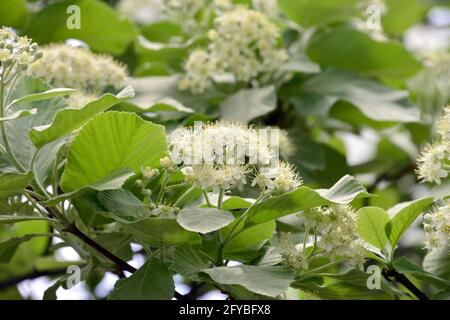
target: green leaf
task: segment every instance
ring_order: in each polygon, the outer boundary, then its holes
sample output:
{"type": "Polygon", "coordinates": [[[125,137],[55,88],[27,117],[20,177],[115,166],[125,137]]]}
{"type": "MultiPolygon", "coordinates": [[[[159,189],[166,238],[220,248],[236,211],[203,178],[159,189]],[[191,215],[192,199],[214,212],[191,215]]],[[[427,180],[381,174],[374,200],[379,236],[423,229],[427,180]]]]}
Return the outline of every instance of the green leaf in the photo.
{"type": "Polygon", "coordinates": [[[401,42],[397,41],[386,41],[380,42],[372,39],[370,35],[347,25],[343,25],[335,28],[323,28],[313,34],[307,48],[307,53],[312,60],[324,67],[335,67],[355,71],[367,75],[394,81],[401,81],[412,76],[421,69],[421,65],[403,46],[401,42]],[[348,58],[357,56],[359,58],[348,58]]]}
{"type": "Polygon", "coordinates": [[[177,217],[177,222],[185,229],[191,231],[198,232],[204,234],[212,232],[220,229],[230,224],[234,220],[234,216],[230,212],[214,208],[186,208],[181,210],[177,217]]]}
{"type": "Polygon", "coordinates": [[[37,110],[35,109],[31,109],[33,110],[21,110],[8,115],[9,116],[7,116],[0,118],[0,122],[7,121],[9,121],[24,117],[34,114],[36,114],[37,110]]]}
{"type": "Polygon", "coordinates": [[[28,186],[32,179],[32,175],[29,173],[14,173],[4,173],[0,174],[0,197],[8,196],[9,195],[23,193],[24,188],[28,186]]]}
{"type": "Polygon", "coordinates": [[[374,207],[365,207],[358,210],[357,215],[357,220],[358,232],[362,239],[368,243],[380,249],[384,249],[388,240],[385,231],[385,226],[389,220],[389,216],[385,210],[380,208],[374,207]]]}
{"type": "Polygon", "coordinates": [[[317,189],[315,190],[319,195],[328,200],[332,202],[344,205],[348,204],[352,201],[357,198],[366,197],[371,197],[372,195],[368,193],[364,187],[360,182],[350,175],[345,175],[329,189],[317,189]]]}
{"type": "Polygon", "coordinates": [[[134,194],[127,190],[123,189],[118,189],[116,190],[107,190],[99,192],[97,196],[99,200],[112,215],[106,215],[120,222],[128,223],[136,221],[147,217],[151,214],[151,210],[140,201],[134,194]]]}
{"type": "Polygon", "coordinates": [[[222,208],[225,210],[248,209],[247,208],[251,206],[251,202],[248,201],[240,197],[236,196],[231,196],[222,203],[222,208]]]}
{"type": "Polygon", "coordinates": [[[70,192],[59,195],[48,200],[42,202],[44,205],[51,206],[55,205],[69,198],[74,198],[82,195],[86,192],[93,190],[101,191],[108,190],[117,189],[121,188],[127,179],[135,175],[135,171],[126,168],[125,169],[121,169],[114,172],[108,176],[97,182],[70,192]]]}
{"type": "MultiPolygon", "coordinates": [[[[13,153],[25,170],[30,170],[31,161],[36,151],[36,148],[31,141],[29,137],[29,130],[35,127],[45,125],[50,123],[58,111],[68,107],[67,101],[60,97],[54,97],[46,100],[22,102],[15,104],[8,109],[6,116],[25,110],[37,110],[37,112],[28,116],[5,122],[6,131],[13,153]]],[[[49,86],[40,79],[29,76],[22,76],[15,85],[11,95],[11,99],[17,99],[35,93],[40,93],[49,90],[49,86]]]]}
{"type": "Polygon", "coordinates": [[[293,191],[277,196],[268,199],[258,204],[253,206],[248,210],[245,225],[248,227],[272,220],[287,215],[315,207],[333,203],[342,204],[348,204],[356,198],[370,196],[362,185],[350,175],[347,175],[342,178],[334,185],[329,189],[320,189],[314,190],[307,187],[303,186],[293,191]]]}
{"type": "Polygon", "coordinates": [[[175,219],[163,218],[154,217],[156,218],[147,218],[134,223],[126,224],[122,224],[122,228],[134,236],[139,242],[155,246],[171,246],[188,245],[197,246],[201,244],[201,239],[197,233],[191,232],[184,229],[177,223],[175,219]]]}
{"type": "Polygon", "coordinates": [[[64,0],[46,6],[36,14],[33,17],[24,33],[32,38],[39,43],[46,43],[62,41],[69,39],[78,39],[83,41],[88,44],[91,49],[95,51],[110,53],[116,55],[121,55],[132,42],[137,33],[136,27],[129,21],[121,17],[115,10],[105,3],[95,0],[64,0]],[[68,7],[73,5],[78,6],[80,10],[80,28],[76,28],[70,29],[67,27],[68,19],[77,18],[73,14],[73,12],[67,13],[68,7]]]}
{"type": "MultiPolygon", "coordinates": [[[[226,259],[235,260],[243,262],[251,262],[259,252],[259,251],[267,241],[272,238],[276,228],[276,221],[269,221],[249,228],[241,232],[235,236],[229,241],[224,249],[224,255],[226,259]]],[[[230,224],[224,231],[230,228],[230,224]]]]}
{"type": "Polygon", "coordinates": [[[32,128],[29,133],[31,141],[39,148],[52,141],[70,133],[74,130],[80,127],[95,115],[108,109],[114,105],[122,101],[125,101],[134,96],[134,90],[130,87],[125,87],[118,95],[106,94],[98,99],[90,102],[84,107],[80,109],[64,109],[57,112],[51,124],[41,126],[32,128]]]}
{"type": "Polygon", "coordinates": [[[41,148],[37,150],[38,154],[36,156],[33,167],[31,170],[33,172],[35,180],[41,184],[42,186],[49,185],[51,182],[56,161],[61,159],[66,151],[66,146],[70,144],[70,137],[62,137],[47,144],[41,148]]]}
{"type": "Polygon", "coordinates": [[[0,215],[0,224],[12,224],[25,221],[36,220],[43,220],[52,221],[52,219],[40,216],[28,216],[10,215],[0,215]]]}
{"type": "Polygon", "coordinates": [[[381,20],[384,32],[399,37],[410,27],[423,21],[429,8],[433,3],[433,1],[420,1],[398,0],[390,0],[386,3],[387,7],[387,12],[381,16],[381,20]]]}
{"type": "Polygon", "coordinates": [[[75,92],[76,90],[68,88],[56,88],[54,89],[50,89],[43,92],[30,94],[16,99],[11,102],[7,107],[8,108],[16,104],[24,103],[29,102],[46,100],[57,97],[69,95],[75,92]]]}
{"type": "Polygon", "coordinates": [[[272,111],[276,108],[276,103],[277,99],[275,89],[272,85],[267,87],[251,89],[243,89],[225,99],[220,106],[221,116],[225,119],[236,120],[244,122],[247,122],[251,120],[264,115],[272,111]]]}
{"type": "Polygon", "coordinates": [[[303,53],[298,53],[282,64],[280,66],[276,72],[287,72],[308,73],[318,73],[321,69],[319,65],[313,62],[303,53]]]}
{"type": "Polygon", "coordinates": [[[394,247],[404,233],[420,214],[427,210],[433,203],[434,199],[433,197],[427,197],[416,200],[399,204],[393,207],[388,210],[389,215],[393,218],[389,221],[386,226],[386,233],[391,244],[394,247]]]}
{"type": "Polygon", "coordinates": [[[144,264],[140,269],[132,274],[129,278],[121,279],[117,281],[112,292],[107,298],[111,300],[168,300],[173,297],[175,288],[171,272],[170,272],[165,264],[155,259],[151,259],[144,264]]]}
{"type": "MultiPolygon", "coordinates": [[[[55,283],[45,290],[43,297],[43,300],[57,300],[57,292],[60,287],[66,288],[67,287],[67,283],[71,274],[72,273],[66,273],[57,280],[56,279],[55,283]]],[[[92,264],[90,263],[82,267],[81,268],[80,277],[80,281],[84,281],[88,275],[89,275],[92,270],[92,264]]],[[[76,264],[72,262],[72,265],[76,264]]]]}
{"type": "Polygon", "coordinates": [[[26,23],[29,17],[29,13],[27,7],[27,0],[2,0],[0,3],[0,26],[9,26],[14,28],[23,27],[26,23]]]}
{"type": "Polygon", "coordinates": [[[345,18],[356,12],[356,5],[360,0],[347,0],[339,1],[331,0],[309,1],[278,0],[278,2],[281,9],[288,18],[296,22],[302,26],[312,26],[318,24],[322,24],[345,18]]]}
{"type": "Polygon", "coordinates": [[[426,283],[431,283],[438,287],[446,288],[450,288],[450,283],[448,280],[440,278],[430,273],[423,270],[418,266],[413,263],[404,257],[400,257],[394,261],[394,266],[396,271],[400,273],[410,274],[417,279],[425,282],[426,283]]]}
{"type": "Polygon", "coordinates": [[[98,243],[123,260],[127,261],[132,260],[133,256],[133,252],[130,244],[132,237],[128,234],[121,233],[117,232],[113,232],[111,233],[104,233],[96,237],[95,239],[98,243]]]}
{"type": "Polygon", "coordinates": [[[201,281],[199,274],[202,269],[208,268],[208,264],[203,261],[203,260],[193,248],[188,246],[184,246],[180,247],[177,247],[174,252],[172,264],[172,267],[175,272],[193,281],[201,281]]]}
{"type": "Polygon", "coordinates": [[[8,277],[15,277],[27,275],[33,272],[36,259],[43,256],[46,252],[48,248],[51,234],[49,234],[50,228],[47,221],[42,221],[37,220],[33,221],[25,221],[17,223],[13,226],[0,226],[0,241],[12,241],[9,243],[13,248],[6,249],[7,255],[10,255],[12,251],[16,250],[8,263],[0,263],[0,270],[2,270],[0,277],[3,281],[5,276],[8,277]],[[17,240],[10,240],[16,238],[21,238],[25,237],[24,241],[17,240]],[[16,246],[17,242],[21,242],[16,246]]]}
{"type": "Polygon", "coordinates": [[[166,98],[157,101],[149,108],[145,111],[156,112],[162,111],[169,112],[194,113],[196,111],[192,109],[187,107],[181,103],[176,100],[170,98],[166,98]]]}
{"type": "Polygon", "coordinates": [[[349,103],[355,107],[366,117],[374,121],[393,122],[420,122],[419,111],[404,102],[408,96],[408,92],[404,91],[395,91],[372,80],[345,70],[327,69],[319,74],[312,77],[301,84],[301,86],[294,91],[295,95],[290,99],[298,111],[303,114],[328,114],[332,106],[338,101],[344,101],[349,103]]]}
{"type": "Polygon", "coordinates": [[[136,97],[131,102],[139,106],[144,110],[149,106],[151,106],[159,101],[163,101],[169,98],[177,101],[187,107],[193,108],[198,112],[205,110],[209,107],[209,100],[217,94],[211,90],[201,95],[193,95],[186,91],[182,91],[178,90],[179,75],[172,75],[170,76],[155,76],[135,78],[131,79],[130,82],[136,92],[136,97]]]}
{"type": "Polygon", "coordinates": [[[67,193],[96,183],[107,177],[116,171],[125,168],[130,168],[137,173],[142,166],[159,167],[159,161],[166,153],[166,139],[163,127],[143,120],[135,114],[120,112],[107,112],[96,116],[85,125],[73,141],[69,152],[65,169],[61,179],[61,187],[67,193]]]}
{"type": "Polygon", "coordinates": [[[306,281],[301,278],[292,283],[292,287],[317,294],[321,299],[336,300],[392,300],[392,295],[386,291],[387,287],[382,281],[381,286],[381,290],[375,289],[369,289],[367,285],[367,281],[370,274],[365,273],[358,270],[352,270],[341,274],[323,274],[323,277],[318,277],[318,279],[325,279],[324,284],[315,283],[314,281],[306,281]]]}
{"type": "Polygon", "coordinates": [[[15,254],[16,251],[21,244],[30,240],[38,236],[45,236],[43,235],[28,234],[21,237],[14,237],[9,239],[5,241],[1,241],[0,244],[0,263],[8,263],[12,259],[15,254]]]}
{"type": "Polygon", "coordinates": [[[218,267],[210,269],[203,269],[202,272],[206,273],[217,283],[228,285],[240,285],[253,292],[272,297],[276,297],[283,294],[288,288],[294,277],[294,273],[285,267],[261,266],[241,265],[243,266],[227,267],[218,267]]]}

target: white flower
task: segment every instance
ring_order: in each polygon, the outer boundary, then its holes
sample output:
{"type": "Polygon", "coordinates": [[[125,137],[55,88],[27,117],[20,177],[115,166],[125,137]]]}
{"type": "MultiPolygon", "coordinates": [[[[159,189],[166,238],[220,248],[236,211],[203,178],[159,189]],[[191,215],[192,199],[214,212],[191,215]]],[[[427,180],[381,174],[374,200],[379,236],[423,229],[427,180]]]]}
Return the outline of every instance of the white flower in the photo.
{"type": "Polygon", "coordinates": [[[163,5],[160,0],[120,0],[117,4],[116,9],[121,13],[134,20],[140,24],[145,25],[157,21],[162,20],[166,18],[163,13],[164,9],[163,5]]]}
{"type": "Polygon", "coordinates": [[[2,27],[0,30],[0,62],[2,67],[6,64],[10,64],[17,63],[18,67],[14,67],[18,70],[23,70],[40,58],[42,54],[38,51],[38,47],[36,43],[32,43],[32,40],[26,37],[17,36],[15,32],[10,28],[2,27]]]}
{"type": "Polygon", "coordinates": [[[274,187],[277,191],[286,192],[291,191],[299,187],[302,183],[302,181],[295,169],[293,165],[285,162],[279,162],[279,163],[275,170],[274,180],[273,178],[274,187]]]}
{"type": "Polygon", "coordinates": [[[419,178],[424,182],[430,182],[440,184],[442,179],[448,178],[450,169],[449,163],[450,157],[450,106],[444,107],[444,113],[437,123],[437,132],[440,136],[440,139],[433,143],[425,146],[417,160],[417,168],[416,172],[419,178]]]}
{"type": "Polygon", "coordinates": [[[206,51],[201,49],[195,49],[190,55],[185,65],[185,74],[180,80],[179,85],[179,89],[182,90],[190,89],[192,93],[199,94],[204,92],[206,88],[212,84],[210,79],[214,71],[214,65],[211,60],[210,57],[206,51]]]}
{"type": "MultiPolygon", "coordinates": [[[[310,249],[315,251],[315,256],[326,257],[333,261],[336,257],[344,257],[349,265],[361,267],[365,261],[366,251],[364,243],[357,233],[357,226],[355,218],[355,213],[349,206],[339,205],[332,205],[328,207],[317,207],[306,210],[298,215],[304,219],[305,230],[314,231],[317,248],[314,247],[310,249]]],[[[308,267],[308,260],[303,251],[303,244],[295,245],[290,234],[284,234],[280,239],[279,247],[281,254],[289,265],[296,269],[303,269],[308,267]]]]}
{"type": "Polygon", "coordinates": [[[86,93],[79,91],[75,91],[75,92],[71,94],[68,98],[68,102],[70,106],[70,107],[79,109],[85,106],[89,103],[99,98],[95,95],[90,93],[86,93]]]}
{"type": "Polygon", "coordinates": [[[254,9],[260,11],[265,14],[269,16],[275,16],[279,14],[279,10],[277,1],[275,0],[252,0],[252,5],[254,9]]]}
{"type": "Polygon", "coordinates": [[[54,44],[42,48],[43,56],[40,60],[32,65],[29,71],[30,74],[42,78],[54,87],[67,87],[76,89],[88,95],[93,95],[97,96],[105,92],[108,87],[112,87],[116,89],[120,89],[124,87],[127,80],[127,74],[126,67],[120,63],[116,62],[111,56],[95,54],[85,48],[73,47],[61,44],[54,44]]]}
{"type": "Polygon", "coordinates": [[[317,207],[303,211],[299,216],[304,219],[305,226],[309,228],[315,228],[318,239],[317,246],[325,251],[324,255],[332,259],[337,256],[347,257],[349,264],[354,266],[359,265],[364,261],[365,253],[365,249],[362,242],[357,233],[356,214],[349,206],[339,205],[332,205],[328,207],[317,207]]]}
{"type": "Polygon", "coordinates": [[[211,78],[222,75],[231,74],[237,82],[247,83],[255,79],[261,74],[274,72],[280,64],[287,59],[287,53],[285,49],[278,48],[279,29],[263,13],[248,9],[241,5],[231,10],[221,11],[214,21],[215,28],[208,31],[209,44],[208,48],[194,50],[190,55],[185,65],[186,75],[180,81],[180,90],[190,89],[194,94],[201,93],[212,83],[211,78]]]}
{"type": "Polygon", "coordinates": [[[182,26],[184,32],[189,33],[195,32],[198,26],[198,22],[194,19],[201,9],[206,5],[205,0],[163,0],[163,7],[165,12],[169,18],[178,23],[182,26]]]}
{"type": "Polygon", "coordinates": [[[450,142],[450,105],[449,105],[444,108],[444,115],[438,120],[437,127],[437,131],[438,133],[441,137],[443,141],[447,143],[447,148],[449,148],[450,142]]]}
{"type": "Polygon", "coordinates": [[[281,155],[283,159],[287,160],[294,156],[297,150],[297,148],[286,130],[281,129],[280,131],[279,129],[279,147],[280,155],[281,155]]]}
{"type": "Polygon", "coordinates": [[[448,155],[447,145],[440,143],[426,145],[417,161],[417,168],[416,172],[419,178],[424,182],[432,182],[440,184],[442,179],[446,178],[448,175],[448,170],[446,170],[443,161],[448,155]]]}
{"type": "Polygon", "coordinates": [[[280,193],[290,191],[298,187],[302,182],[294,167],[284,162],[274,162],[269,139],[265,139],[263,134],[259,135],[257,131],[247,125],[236,122],[218,122],[207,124],[195,124],[193,128],[181,128],[176,130],[169,135],[169,148],[171,159],[176,166],[181,166],[186,182],[207,189],[211,188],[214,192],[231,190],[247,183],[247,177],[257,169],[258,173],[252,182],[252,186],[258,185],[262,191],[275,191],[280,193]],[[276,163],[274,167],[266,164],[272,162],[276,163]]]}
{"type": "Polygon", "coordinates": [[[282,233],[279,238],[279,248],[281,256],[283,257],[288,265],[297,270],[308,269],[309,266],[307,257],[301,248],[296,246],[293,240],[291,233],[282,233]]]}
{"type": "Polygon", "coordinates": [[[424,229],[426,234],[426,238],[425,247],[429,250],[444,248],[450,244],[450,200],[447,200],[445,204],[438,207],[430,213],[425,214],[424,219],[424,229]]]}

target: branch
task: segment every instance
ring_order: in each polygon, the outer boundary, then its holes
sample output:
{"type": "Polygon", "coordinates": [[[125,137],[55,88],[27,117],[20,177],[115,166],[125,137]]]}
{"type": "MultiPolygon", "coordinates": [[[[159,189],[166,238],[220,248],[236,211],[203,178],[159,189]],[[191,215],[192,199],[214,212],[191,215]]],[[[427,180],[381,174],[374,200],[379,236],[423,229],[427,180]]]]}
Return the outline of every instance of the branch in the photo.
{"type": "MultiPolygon", "coordinates": [[[[119,272],[123,271],[127,271],[133,273],[137,271],[137,269],[130,265],[125,261],[118,257],[108,250],[103,247],[92,239],[86,235],[76,227],[75,223],[69,224],[69,226],[62,230],[63,231],[70,233],[76,236],[81,240],[90,246],[95,249],[100,253],[113,262],[120,268],[119,272]]],[[[188,301],[190,299],[175,291],[174,296],[177,300],[188,301]]]]}
{"type": "Polygon", "coordinates": [[[2,290],[7,289],[7,288],[18,284],[26,280],[32,280],[40,277],[47,276],[53,276],[63,274],[67,272],[67,270],[65,269],[56,269],[58,270],[46,271],[39,271],[35,270],[35,271],[29,274],[22,276],[16,278],[8,279],[2,282],[0,282],[0,290],[2,290]]]}
{"type": "Polygon", "coordinates": [[[405,275],[398,272],[394,269],[383,269],[382,275],[389,281],[392,281],[391,277],[392,278],[396,281],[401,284],[405,287],[411,292],[420,300],[428,300],[430,299],[405,276],[405,275]]]}
{"type": "Polygon", "coordinates": [[[115,255],[90,238],[82,232],[76,227],[75,223],[69,224],[69,226],[62,230],[63,231],[70,233],[76,236],[84,242],[90,246],[95,249],[100,253],[113,262],[121,269],[119,270],[127,271],[133,274],[137,269],[130,265],[125,261],[115,255]]]}

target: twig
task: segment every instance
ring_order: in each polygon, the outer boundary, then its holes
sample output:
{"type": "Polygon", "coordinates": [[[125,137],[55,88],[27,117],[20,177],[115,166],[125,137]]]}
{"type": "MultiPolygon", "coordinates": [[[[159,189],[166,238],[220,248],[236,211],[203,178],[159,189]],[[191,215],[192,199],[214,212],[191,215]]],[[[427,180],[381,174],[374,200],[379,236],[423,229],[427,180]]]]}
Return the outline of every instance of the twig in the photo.
{"type": "Polygon", "coordinates": [[[405,275],[398,272],[394,269],[389,269],[385,268],[382,273],[385,278],[389,281],[392,281],[391,277],[392,278],[396,281],[404,286],[410,291],[420,300],[428,300],[430,299],[405,276],[405,275]]]}
{"type": "Polygon", "coordinates": [[[66,228],[61,231],[64,231],[70,233],[76,236],[84,242],[96,250],[110,260],[116,264],[121,270],[130,272],[131,273],[135,272],[137,269],[130,265],[125,261],[115,255],[90,238],[82,232],[76,227],[75,223],[70,223],[66,228]]]}
{"type": "MultiPolygon", "coordinates": [[[[76,227],[75,223],[73,223],[61,231],[68,232],[76,236],[81,240],[90,246],[95,249],[100,253],[116,264],[119,268],[118,272],[125,271],[129,271],[127,272],[133,273],[137,271],[137,269],[130,265],[125,261],[115,255],[90,238],[82,232],[76,227]]],[[[174,297],[178,300],[187,301],[189,299],[176,291],[175,290],[174,297]]]]}
{"type": "Polygon", "coordinates": [[[18,284],[26,280],[31,280],[36,279],[40,277],[47,276],[53,276],[63,274],[67,272],[67,270],[65,269],[56,269],[58,270],[44,271],[39,271],[35,270],[35,271],[29,274],[15,278],[8,279],[2,282],[0,282],[0,290],[2,290],[7,289],[7,288],[18,284]]]}

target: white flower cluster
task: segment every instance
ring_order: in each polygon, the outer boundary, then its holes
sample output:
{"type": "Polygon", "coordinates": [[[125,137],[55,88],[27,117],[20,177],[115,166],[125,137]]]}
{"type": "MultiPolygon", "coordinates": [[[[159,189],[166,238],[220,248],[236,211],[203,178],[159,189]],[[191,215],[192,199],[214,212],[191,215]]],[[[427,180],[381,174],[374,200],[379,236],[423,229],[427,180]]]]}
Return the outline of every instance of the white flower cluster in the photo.
{"type": "Polygon", "coordinates": [[[120,0],[117,4],[116,9],[121,13],[140,24],[144,25],[164,19],[165,17],[163,13],[164,6],[161,0],[120,0]]]}
{"type": "Polygon", "coordinates": [[[172,162],[180,167],[187,183],[193,184],[205,189],[212,188],[214,192],[229,190],[247,183],[247,177],[258,171],[252,182],[252,186],[258,185],[262,191],[286,192],[294,189],[301,185],[302,181],[292,165],[276,161],[276,154],[267,136],[268,130],[258,131],[241,123],[229,122],[219,122],[205,125],[196,123],[193,129],[183,128],[175,130],[169,137],[169,146],[172,162]]]}
{"type": "Polygon", "coordinates": [[[198,12],[205,4],[205,0],[163,0],[163,4],[165,8],[165,10],[170,16],[177,17],[181,16],[186,17],[194,17],[198,12]]]}
{"type": "Polygon", "coordinates": [[[269,189],[270,190],[277,190],[282,192],[286,192],[291,191],[299,187],[302,183],[302,181],[298,174],[296,173],[293,165],[282,161],[280,161],[277,166],[273,167],[264,167],[260,168],[252,183],[252,186],[258,185],[261,190],[269,189]]]}
{"type": "Polygon", "coordinates": [[[233,75],[236,81],[247,83],[255,79],[261,74],[274,72],[281,63],[287,59],[287,50],[278,48],[277,42],[280,35],[278,28],[268,17],[260,12],[238,6],[232,10],[226,11],[216,17],[214,21],[215,27],[208,32],[209,44],[207,49],[194,50],[189,57],[185,65],[185,74],[179,82],[179,89],[184,90],[189,89],[195,94],[202,93],[212,82],[213,76],[229,74],[233,75]]]}
{"type": "Polygon", "coordinates": [[[163,4],[164,12],[173,20],[181,24],[184,32],[189,33],[194,32],[197,27],[198,27],[198,23],[195,18],[201,9],[206,6],[205,0],[163,0],[163,4]]]}
{"type": "Polygon", "coordinates": [[[304,211],[300,216],[304,219],[304,226],[310,229],[313,228],[317,235],[317,247],[324,250],[324,254],[332,259],[339,256],[348,258],[347,262],[353,266],[358,266],[364,262],[365,254],[366,250],[362,242],[357,233],[356,213],[351,207],[343,205],[333,205],[326,207],[318,207],[304,211]]]}
{"type": "Polygon", "coordinates": [[[279,9],[278,5],[277,0],[252,0],[252,5],[255,10],[260,11],[265,14],[269,16],[275,16],[279,14],[279,9]]]}
{"type": "Polygon", "coordinates": [[[430,213],[425,214],[424,219],[424,229],[426,234],[426,238],[425,247],[429,250],[439,249],[448,247],[450,244],[450,200],[447,200],[445,205],[440,206],[430,213]]]}
{"type": "Polygon", "coordinates": [[[97,97],[106,91],[110,87],[118,90],[124,87],[128,78],[126,67],[115,61],[112,57],[105,55],[94,54],[86,48],[74,47],[61,44],[53,44],[42,48],[43,56],[40,60],[32,65],[29,70],[29,74],[42,78],[52,86],[57,87],[67,87],[79,90],[78,100],[72,101],[81,106],[90,97],[97,97]]]}
{"type": "Polygon", "coordinates": [[[309,265],[308,262],[308,258],[305,251],[301,244],[296,245],[293,239],[292,234],[288,232],[289,233],[282,233],[279,238],[279,248],[281,256],[285,259],[287,265],[291,267],[296,270],[308,269],[309,265]]]}
{"type": "Polygon", "coordinates": [[[15,32],[10,28],[2,27],[0,30],[0,62],[1,70],[5,70],[8,68],[16,68],[17,71],[25,70],[33,63],[40,58],[41,58],[42,54],[38,49],[38,45],[32,42],[32,40],[26,37],[17,36],[15,32]]]}
{"type": "Polygon", "coordinates": [[[287,130],[275,128],[279,130],[279,144],[280,154],[283,159],[288,160],[294,156],[297,150],[297,147],[288,132],[287,130]]]}
{"type": "Polygon", "coordinates": [[[444,110],[444,115],[439,120],[437,124],[437,129],[440,139],[436,142],[426,145],[423,149],[417,161],[417,168],[416,172],[419,178],[424,182],[428,182],[440,184],[442,179],[446,179],[449,175],[450,169],[449,160],[450,162],[450,106],[447,106],[444,110]]]}

